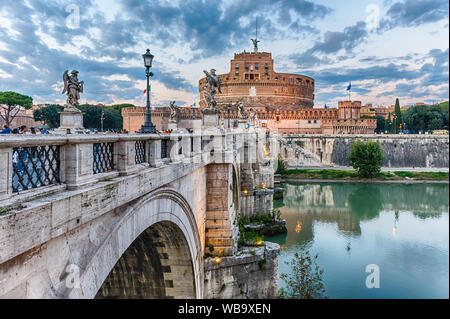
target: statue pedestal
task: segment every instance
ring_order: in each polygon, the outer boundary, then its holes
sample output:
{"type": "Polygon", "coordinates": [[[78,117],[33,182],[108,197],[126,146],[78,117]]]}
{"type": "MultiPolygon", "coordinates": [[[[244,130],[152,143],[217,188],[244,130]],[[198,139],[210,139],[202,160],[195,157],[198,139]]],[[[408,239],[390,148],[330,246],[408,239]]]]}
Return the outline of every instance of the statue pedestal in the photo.
{"type": "Polygon", "coordinates": [[[54,131],[56,132],[54,133],[65,134],[66,134],[68,128],[69,130],[70,128],[71,133],[76,133],[84,130],[83,121],[83,114],[82,112],[70,111],[62,111],[64,112],[59,112],[60,116],[60,127],[54,131]]]}
{"type": "Polygon", "coordinates": [[[177,122],[175,121],[169,121],[168,124],[168,130],[172,130],[173,132],[177,131],[177,122]]]}
{"type": "Polygon", "coordinates": [[[219,128],[219,111],[216,109],[204,109],[203,112],[203,119],[202,124],[203,128],[219,128]]]}

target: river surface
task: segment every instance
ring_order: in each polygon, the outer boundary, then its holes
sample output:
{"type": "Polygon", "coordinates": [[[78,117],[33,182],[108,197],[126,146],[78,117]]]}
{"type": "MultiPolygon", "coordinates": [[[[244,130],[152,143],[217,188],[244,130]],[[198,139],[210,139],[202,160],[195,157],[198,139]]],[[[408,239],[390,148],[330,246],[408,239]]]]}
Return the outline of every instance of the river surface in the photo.
{"type": "MultiPolygon", "coordinates": [[[[279,258],[279,274],[290,272],[292,268],[284,262],[291,260],[295,251],[309,249],[312,256],[318,254],[317,263],[323,271],[322,279],[325,287],[325,295],[330,298],[449,298],[449,184],[381,184],[339,183],[315,183],[311,184],[284,184],[284,198],[274,202],[275,208],[281,210],[282,216],[287,222],[288,234],[270,237],[264,239],[280,244],[282,249],[279,258]],[[375,264],[379,270],[379,288],[366,288],[366,277],[375,275],[374,271],[366,272],[366,266],[375,264]]],[[[284,281],[279,279],[279,288],[286,286],[284,281]]]]}

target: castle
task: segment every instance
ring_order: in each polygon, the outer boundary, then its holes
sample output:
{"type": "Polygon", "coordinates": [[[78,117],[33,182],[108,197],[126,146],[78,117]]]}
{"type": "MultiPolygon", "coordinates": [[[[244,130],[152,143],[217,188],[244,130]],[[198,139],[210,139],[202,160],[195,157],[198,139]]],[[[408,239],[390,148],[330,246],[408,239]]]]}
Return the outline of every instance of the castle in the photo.
{"type": "MultiPolygon", "coordinates": [[[[229,118],[234,124],[239,118],[237,104],[242,101],[247,115],[252,111],[257,117],[262,127],[278,130],[279,133],[294,134],[373,134],[376,127],[376,118],[361,118],[361,110],[362,106],[360,101],[338,101],[338,108],[314,108],[314,92],[315,82],[313,78],[303,75],[287,73],[276,73],[271,53],[259,52],[255,45],[254,52],[246,52],[235,54],[230,63],[230,73],[219,75],[221,82],[221,92],[215,96],[221,116],[227,122],[229,118]],[[231,105],[230,111],[226,108],[231,105]]],[[[195,121],[199,121],[203,117],[201,112],[206,106],[204,91],[207,79],[202,77],[199,81],[200,103],[198,108],[179,108],[177,116],[177,124],[179,128],[192,128],[195,121]]],[[[131,132],[138,131],[144,122],[145,108],[141,107],[122,108],[123,128],[131,132]]],[[[166,130],[168,127],[169,111],[167,106],[152,111],[152,121],[159,130],[166,130]]]]}

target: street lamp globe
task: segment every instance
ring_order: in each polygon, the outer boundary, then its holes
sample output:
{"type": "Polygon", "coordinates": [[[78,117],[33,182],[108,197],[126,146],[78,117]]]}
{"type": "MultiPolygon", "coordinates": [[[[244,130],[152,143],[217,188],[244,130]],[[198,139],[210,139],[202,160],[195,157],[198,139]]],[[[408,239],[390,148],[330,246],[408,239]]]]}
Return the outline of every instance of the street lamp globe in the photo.
{"type": "Polygon", "coordinates": [[[151,54],[149,49],[147,49],[145,54],[142,55],[142,56],[144,60],[144,64],[146,68],[151,68],[152,66],[152,62],[154,57],[155,56],[151,54]]]}

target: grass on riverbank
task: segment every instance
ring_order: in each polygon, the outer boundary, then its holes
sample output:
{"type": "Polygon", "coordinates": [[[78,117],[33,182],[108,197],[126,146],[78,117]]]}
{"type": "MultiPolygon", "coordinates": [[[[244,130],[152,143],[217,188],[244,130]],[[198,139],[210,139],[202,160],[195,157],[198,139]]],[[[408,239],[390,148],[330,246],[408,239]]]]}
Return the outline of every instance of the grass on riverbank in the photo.
{"type": "MultiPolygon", "coordinates": [[[[329,179],[352,180],[361,180],[362,178],[358,176],[357,172],[353,170],[343,170],[321,169],[284,169],[282,175],[287,178],[304,179],[329,179]]],[[[436,180],[438,181],[449,180],[449,172],[420,172],[398,171],[394,171],[392,172],[381,172],[373,179],[378,180],[436,180]]]]}

